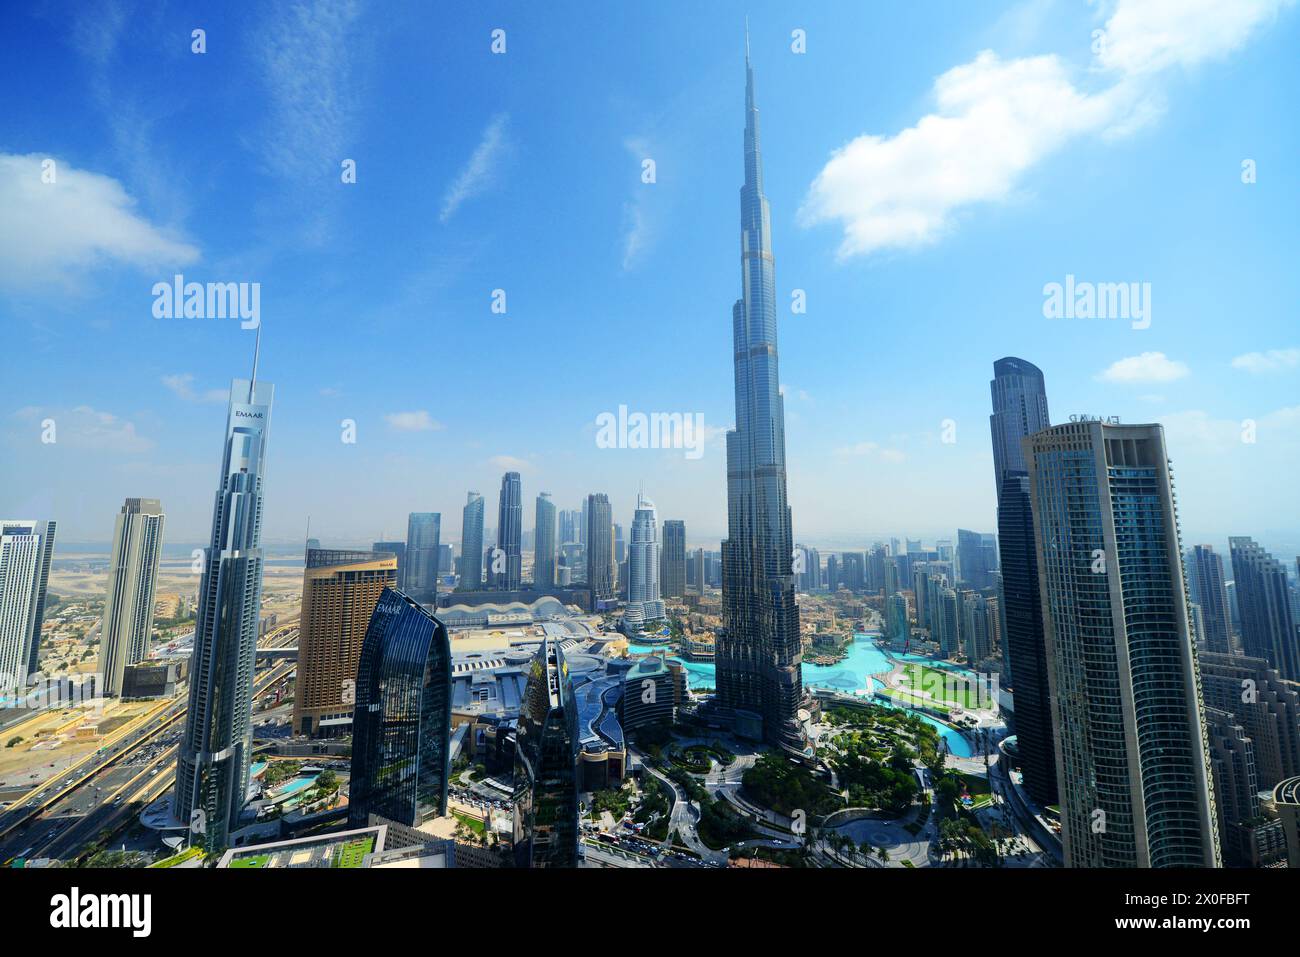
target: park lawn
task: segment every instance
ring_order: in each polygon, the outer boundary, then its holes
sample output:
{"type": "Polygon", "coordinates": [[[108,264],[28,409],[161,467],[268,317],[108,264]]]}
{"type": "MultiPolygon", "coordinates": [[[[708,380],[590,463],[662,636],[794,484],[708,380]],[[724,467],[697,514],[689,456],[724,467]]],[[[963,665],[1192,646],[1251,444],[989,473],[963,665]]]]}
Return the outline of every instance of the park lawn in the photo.
{"type": "Polygon", "coordinates": [[[978,689],[972,686],[968,680],[951,672],[922,665],[909,665],[904,668],[901,678],[904,684],[912,693],[902,689],[893,689],[890,696],[905,704],[929,704],[973,710],[980,705],[978,689]],[[929,691],[929,697],[916,693],[929,691]]]}
{"type": "Polygon", "coordinates": [[[478,818],[458,810],[453,809],[452,812],[456,819],[462,823],[476,834],[481,835],[486,834],[486,825],[484,821],[478,818]]]}

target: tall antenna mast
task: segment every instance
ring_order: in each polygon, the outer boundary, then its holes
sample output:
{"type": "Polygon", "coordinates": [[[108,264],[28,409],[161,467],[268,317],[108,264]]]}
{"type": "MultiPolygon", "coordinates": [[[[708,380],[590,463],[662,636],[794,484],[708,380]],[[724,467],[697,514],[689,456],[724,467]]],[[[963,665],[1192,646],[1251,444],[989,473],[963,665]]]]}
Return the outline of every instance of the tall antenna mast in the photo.
{"type": "Polygon", "coordinates": [[[260,337],[261,327],[259,322],[256,333],[255,348],[252,370],[250,380],[248,402],[252,405],[260,350],[260,337]]]}

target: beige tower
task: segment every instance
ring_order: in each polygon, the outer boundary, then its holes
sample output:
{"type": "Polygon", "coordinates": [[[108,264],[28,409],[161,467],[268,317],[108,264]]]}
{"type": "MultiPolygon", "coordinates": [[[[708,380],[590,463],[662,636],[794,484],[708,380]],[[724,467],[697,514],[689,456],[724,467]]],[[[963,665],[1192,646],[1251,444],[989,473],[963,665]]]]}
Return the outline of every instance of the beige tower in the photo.
{"type": "Polygon", "coordinates": [[[397,587],[397,558],[392,553],[322,549],[308,549],[303,585],[297,676],[292,723],[293,732],[318,738],[350,734],[358,663],[370,618],[385,587],[397,587]]]}

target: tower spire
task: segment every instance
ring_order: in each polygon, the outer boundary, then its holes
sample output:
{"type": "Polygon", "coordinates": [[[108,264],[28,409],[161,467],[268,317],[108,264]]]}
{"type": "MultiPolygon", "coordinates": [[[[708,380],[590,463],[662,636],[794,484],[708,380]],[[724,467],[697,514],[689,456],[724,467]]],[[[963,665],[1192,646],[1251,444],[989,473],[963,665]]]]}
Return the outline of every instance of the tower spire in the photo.
{"type": "Polygon", "coordinates": [[[250,405],[253,401],[258,362],[260,351],[260,333],[261,329],[260,320],[257,329],[255,343],[255,350],[253,360],[252,372],[250,378],[249,392],[248,401],[250,405]]]}

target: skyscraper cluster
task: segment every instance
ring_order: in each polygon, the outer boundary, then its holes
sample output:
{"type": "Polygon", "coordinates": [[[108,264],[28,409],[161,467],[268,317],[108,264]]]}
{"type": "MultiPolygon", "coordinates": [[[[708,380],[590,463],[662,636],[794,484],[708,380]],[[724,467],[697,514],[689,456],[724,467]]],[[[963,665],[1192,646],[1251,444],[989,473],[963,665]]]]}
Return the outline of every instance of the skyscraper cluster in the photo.
{"type": "MultiPolygon", "coordinates": [[[[1103,867],[1255,866],[1274,859],[1282,842],[1278,821],[1261,816],[1258,795],[1295,774],[1294,741],[1300,734],[1293,681],[1300,673],[1300,640],[1294,615],[1295,590],[1284,566],[1247,536],[1229,539],[1233,581],[1225,581],[1224,561],[1208,544],[1182,549],[1173,476],[1162,428],[1081,415],[1051,426],[1042,372],[1022,359],[1007,357],[994,363],[992,433],[998,503],[999,609],[1014,705],[1016,752],[1027,793],[1042,806],[1059,804],[1066,865],[1103,867]]],[[[959,532],[958,565],[969,567],[976,540],[959,532]]]]}

